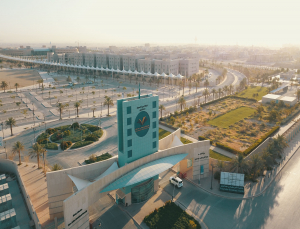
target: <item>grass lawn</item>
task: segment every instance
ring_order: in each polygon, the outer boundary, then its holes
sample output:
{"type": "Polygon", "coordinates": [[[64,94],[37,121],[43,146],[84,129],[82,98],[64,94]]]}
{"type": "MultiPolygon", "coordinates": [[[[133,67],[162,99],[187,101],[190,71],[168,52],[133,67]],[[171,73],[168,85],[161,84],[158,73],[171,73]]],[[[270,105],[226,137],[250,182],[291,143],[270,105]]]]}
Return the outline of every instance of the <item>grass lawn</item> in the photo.
{"type": "Polygon", "coordinates": [[[233,110],[227,113],[209,121],[208,124],[211,124],[209,125],[225,128],[227,128],[237,122],[254,114],[255,110],[255,109],[247,107],[240,107],[240,108],[233,110]]]}
{"type": "Polygon", "coordinates": [[[209,155],[210,157],[218,160],[227,161],[231,161],[231,158],[228,157],[218,153],[212,150],[209,150],[209,155]]]}
{"type": "Polygon", "coordinates": [[[159,140],[160,140],[165,137],[171,134],[172,133],[163,129],[159,128],[159,140]]]}
{"type": "Polygon", "coordinates": [[[149,228],[152,229],[191,229],[189,228],[197,229],[201,229],[201,227],[199,223],[193,217],[189,215],[183,210],[173,202],[169,201],[167,201],[164,206],[154,210],[154,211],[144,218],[144,221],[149,228]]]}
{"type": "Polygon", "coordinates": [[[248,88],[243,91],[239,93],[238,94],[239,97],[249,98],[259,100],[257,101],[261,100],[264,95],[268,94],[268,91],[266,87],[254,86],[249,86],[248,88]],[[258,96],[257,97],[253,97],[253,94],[255,94],[258,93],[258,96]]]}

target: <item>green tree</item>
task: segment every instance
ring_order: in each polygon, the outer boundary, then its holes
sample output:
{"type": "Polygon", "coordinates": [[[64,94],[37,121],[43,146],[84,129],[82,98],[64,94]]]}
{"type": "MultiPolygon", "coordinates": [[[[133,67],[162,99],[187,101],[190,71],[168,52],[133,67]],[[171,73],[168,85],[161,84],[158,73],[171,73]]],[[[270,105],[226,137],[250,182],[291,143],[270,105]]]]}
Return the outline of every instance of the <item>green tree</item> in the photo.
{"type": "Polygon", "coordinates": [[[18,142],[15,142],[12,148],[12,152],[14,153],[18,153],[19,157],[19,165],[21,165],[21,151],[24,151],[25,150],[25,146],[20,141],[16,141],[18,142]]]}
{"type": "Polygon", "coordinates": [[[181,108],[181,112],[182,110],[182,108],[186,105],[186,101],[183,95],[182,95],[177,102],[180,106],[181,108]]]}
{"type": "Polygon", "coordinates": [[[114,106],[114,105],[113,101],[110,97],[106,96],[104,102],[104,106],[106,106],[107,104],[108,110],[108,117],[109,115],[109,108],[110,106],[114,106]]]}
{"type": "Polygon", "coordinates": [[[160,104],[162,105],[159,105],[159,109],[161,114],[161,118],[162,118],[162,114],[163,110],[166,110],[164,105],[160,104]]]}
{"type": "Polygon", "coordinates": [[[77,113],[77,117],[80,117],[78,116],[79,108],[81,105],[81,103],[77,101],[77,102],[74,103],[74,107],[76,108],[77,113]]]}
{"type": "Polygon", "coordinates": [[[68,82],[72,82],[72,80],[70,76],[68,76],[66,81],[68,82]]]}
{"type": "Polygon", "coordinates": [[[97,109],[94,107],[90,109],[93,111],[93,117],[96,117],[94,115],[94,111],[97,109]]]}
{"type": "Polygon", "coordinates": [[[31,147],[33,148],[29,151],[29,155],[32,157],[37,157],[38,168],[40,168],[39,164],[40,160],[40,156],[44,153],[45,149],[38,143],[36,143],[31,147]]]}
{"type": "Polygon", "coordinates": [[[207,95],[208,97],[209,93],[208,89],[205,89],[202,94],[205,98],[205,102],[206,104],[207,95]]]}
{"type": "Polygon", "coordinates": [[[60,114],[60,121],[62,118],[62,113],[65,107],[65,105],[61,103],[58,103],[57,106],[56,106],[60,114]]]}
{"type": "Polygon", "coordinates": [[[18,82],[17,84],[16,82],[15,85],[14,85],[16,89],[16,92],[19,86],[18,82]]]}
{"type": "Polygon", "coordinates": [[[252,179],[256,179],[259,174],[260,174],[261,170],[264,166],[265,162],[262,157],[257,154],[253,155],[252,155],[250,159],[250,175],[254,178],[252,179]]]}
{"type": "Polygon", "coordinates": [[[205,89],[206,87],[206,90],[209,85],[209,81],[207,80],[205,80],[204,85],[205,89]]]}
{"type": "Polygon", "coordinates": [[[245,160],[242,154],[240,153],[238,153],[237,157],[233,158],[231,162],[230,161],[232,171],[234,172],[241,173],[245,173],[248,169],[248,164],[245,160]]]}
{"type": "Polygon", "coordinates": [[[15,126],[16,126],[16,120],[14,118],[10,117],[11,118],[7,118],[9,119],[5,121],[6,125],[10,127],[11,131],[11,136],[13,136],[13,134],[12,127],[15,126]]]}
{"type": "Polygon", "coordinates": [[[4,91],[5,93],[5,89],[9,86],[8,85],[6,81],[2,81],[1,83],[1,87],[4,91]]]}

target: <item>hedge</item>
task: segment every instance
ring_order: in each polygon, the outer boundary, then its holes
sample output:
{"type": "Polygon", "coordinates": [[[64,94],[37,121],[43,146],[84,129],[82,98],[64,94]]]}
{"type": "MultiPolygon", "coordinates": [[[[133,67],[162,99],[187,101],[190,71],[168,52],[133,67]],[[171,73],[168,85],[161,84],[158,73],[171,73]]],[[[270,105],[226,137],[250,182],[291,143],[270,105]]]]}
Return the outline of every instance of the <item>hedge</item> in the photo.
{"type": "Polygon", "coordinates": [[[89,164],[101,161],[106,160],[112,157],[113,156],[108,153],[104,153],[106,154],[103,154],[99,156],[94,157],[94,160],[92,161],[88,160],[90,159],[84,161],[86,162],[84,163],[89,164]]]}
{"type": "Polygon", "coordinates": [[[99,140],[98,136],[95,135],[95,134],[92,134],[88,135],[85,139],[85,141],[93,141],[94,142],[99,140]]]}
{"type": "Polygon", "coordinates": [[[60,145],[62,150],[64,150],[68,148],[72,145],[72,142],[70,141],[62,141],[60,145]]]}
{"type": "Polygon", "coordinates": [[[58,145],[55,143],[47,143],[49,144],[45,144],[45,148],[51,150],[58,150],[58,145]]]}
{"type": "Polygon", "coordinates": [[[98,130],[101,129],[97,126],[89,124],[81,124],[81,126],[87,128],[89,131],[93,132],[98,130]]]}
{"type": "Polygon", "coordinates": [[[71,129],[75,128],[73,129],[78,129],[79,127],[79,123],[78,122],[74,122],[71,126],[71,129]]]}
{"type": "Polygon", "coordinates": [[[70,128],[71,125],[63,125],[65,126],[60,126],[53,129],[57,130],[64,131],[70,128]]]}
{"type": "Polygon", "coordinates": [[[244,156],[246,156],[250,153],[263,142],[271,135],[275,133],[280,127],[278,126],[273,127],[269,132],[268,132],[254,143],[248,148],[243,152],[244,156]]]}
{"type": "Polygon", "coordinates": [[[81,141],[83,142],[79,141],[81,142],[77,142],[73,145],[72,146],[70,149],[74,149],[82,147],[93,143],[93,141],[81,141]]]}
{"type": "Polygon", "coordinates": [[[93,132],[92,134],[96,135],[98,138],[101,138],[103,134],[103,130],[101,129],[98,130],[93,132]]]}
{"type": "Polygon", "coordinates": [[[41,140],[47,139],[49,136],[47,133],[43,133],[39,135],[36,140],[38,142],[41,140]]]}
{"type": "Polygon", "coordinates": [[[296,118],[294,117],[300,113],[300,108],[295,110],[291,113],[291,114],[281,121],[281,125],[283,125],[290,121],[294,118],[296,118]]]}
{"type": "Polygon", "coordinates": [[[56,132],[57,130],[53,128],[48,128],[46,131],[46,133],[50,134],[50,135],[56,132]]]}
{"type": "Polygon", "coordinates": [[[218,142],[216,142],[216,146],[220,148],[225,150],[234,154],[243,153],[241,151],[234,149],[228,146],[218,142]]]}
{"type": "Polygon", "coordinates": [[[211,145],[212,145],[213,141],[203,136],[198,136],[198,140],[200,141],[205,140],[209,140],[211,145]]]}

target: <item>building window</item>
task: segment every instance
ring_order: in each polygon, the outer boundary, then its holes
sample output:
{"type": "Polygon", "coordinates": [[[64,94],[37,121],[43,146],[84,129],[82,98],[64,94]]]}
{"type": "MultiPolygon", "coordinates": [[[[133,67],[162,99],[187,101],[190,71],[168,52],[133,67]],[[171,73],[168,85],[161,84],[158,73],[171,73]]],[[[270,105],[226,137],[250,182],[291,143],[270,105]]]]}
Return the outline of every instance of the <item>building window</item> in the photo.
{"type": "Polygon", "coordinates": [[[127,125],[131,125],[131,118],[127,118],[127,125]]]}
{"type": "Polygon", "coordinates": [[[157,141],[153,142],[153,148],[156,148],[156,142],[157,141]]]}
{"type": "Polygon", "coordinates": [[[200,174],[204,174],[204,165],[201,165],[200,168],[200,174]]]}
{"type": "Polygon", "coordinates": [[[153,101],[153,108],[156,108],[156,101],[153,101]]]}
{"type": "Polygon", "coordinates": [[[131,114],[131,107],[129,107],[131,106],[127,107],[127,114],[131,114]]]}
{"type": "Polygon", "coordinates": [[[192,164],[192,159],[187,159],[187,168],[191,167],[193,163],[192,164]]]}
{"type": "Polygon", "coordinates": [[[128,145],[128,147],[131,147],[132,145],[132,139],[131,139],[127,141],[128,145]]]}
{"type": "Polygon", "coordinates": [[[154,111],[152,116],[154,116],[151,118],[156,118],[156,111],[154,111]]]}
{"type": "Polygon", "coordinates": [[[156,132],[157,131],[153,132],[153,138],[156,138],[156,132]]]}
{"type": "Polygon", "coordinates": [[[132,157],[132,150],[129,150],[128,153],[128,158],[132,157]]]}
{"type": "Polygon", "coordinates": [[[131,136],[132,134],[132,129],[127,129],[127,136],[131,136]]]}
{"type": "Polygon", "coordinates": [[[153,124],[153,128],[156,128],[156,121],[154,121],[153,124]]]}

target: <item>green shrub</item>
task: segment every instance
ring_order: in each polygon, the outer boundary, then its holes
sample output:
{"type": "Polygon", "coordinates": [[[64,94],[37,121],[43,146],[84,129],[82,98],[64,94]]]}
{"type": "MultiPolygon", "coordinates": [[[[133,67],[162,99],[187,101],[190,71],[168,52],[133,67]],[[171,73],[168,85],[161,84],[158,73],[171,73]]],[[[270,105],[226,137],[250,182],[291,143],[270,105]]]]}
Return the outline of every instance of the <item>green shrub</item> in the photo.
{"type": "Polygon", "coordinates": [[[89,124],[81,124],[81,126],[87,128],[89,131],[93,132],[98,130],[101,129],[97,126],[89,124]]]}
{"type": "Polygon", "coordinates": [[[79,123],[78,122],[74,122],[71,126],[71,129],[75,128],[73,129],[78,129],[79,127],[79,123]]]}
{"type": "Polygon", "coordinates": [[[51,150],[58,150],[58,145],[55,143],[47,143],[49,144],[45,144],[45,148],[51,150]]]}
{"type": "Polygon", "coordinates": [[[94,142],[99,140],[99,139],[96,135],[92,134],[88,135],[85,139],[85,141],[93,141],[94,142]]]}
{"type": "Polygon", "coordinates": [[[263,142],[269,137],[273,134],[281,127],[278,126],[273,127],[269,132],[268,132],[263,136],[255,142],[242,153],[246,156],[249,154],[263,142]]]}
{"type": "Polygon", "coordinates": [[[51,135],[57,131],[56,129],[52,128],[48,128],[46,131],[47,134],[51,135]]]}
{"type": "Polygon", "coordinates": [[[63,138],[62,133],[60,132],[55,132],[52,136],[51,134],[50,140],[51,138],[51,141],[55,142],[63,138]]]}
{"type": "Polygon", "coordinates": [[[87,164],[91,164],[92,163],[101,161],[106,160],[112,157],[113,156],[108,153],[104,153],[106,154],[103,154],[99,156],[96,157],[94,154],[91,155],[88,160],[85,160],[86,165],[87,164]]]}
{"type": "Polygon", "coordinates": [[[205,140],[209,140],[211,145],[212,145],[213,141],[209,139],[204,137],[205,136],[198,136],[198,140],[200,141],[205,140]]]}
{"type": "Polygon", "coordinates": [[[70,128],[70,125],[63,125],[65,126],[60,126],[53,129],[55,129],[63,132],[64,131],[70,128]]]}
{"type": "Polygon", "coordinates": [[[185,138],[181,137],[180,139],[183,144],[188,144],[193,143],[193,142],[185,138]]]}
{"type": "Polygon", "coordinates": [[[47,142],[47,138],[43,139],[41,139],[37,141],[39,144],[46,144],[47,142]]]}
{"type": "Polygon", "coordinates": [[[96,135],[98,138],[101,138],[103,134],[103,130],[101,129],[98,130],[93,132],[92,134],[96,135]]]}
{"type": "Polygon", "coordinates": [[[77,142],[73,145],[72,145],[71,149],[74,149],[82,147],[93,143],[93,141],[78,141],[80,142],[77,142]]]}
{"type": "Polygon", "coordinates": [[[71,135],[71,131],[69,130],[65,130],[63,133],[64,136],[70,136],[71,135]]]}
{"type": "Polygon", "coordinates": [[[216,146],[220,148],[225,150],[234,154],[243,153],[241,151],[234,149],[228,146],[218,142],[216,142],[216,146]]]}
{"type": "Polygon", "coordinates": [[[72,145],[72,142],[70,141],[62,141],[60,145],[62,150],[64,150],[68,148],[72,145]]]}
{"type": "Polygon", "coordinates": [[[43,133],[39,135],[36,140],[38,142],[41,140],[47,139],[49,136],[49,134],[45,133],[43,133]]]}

